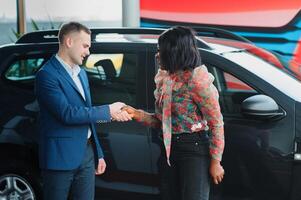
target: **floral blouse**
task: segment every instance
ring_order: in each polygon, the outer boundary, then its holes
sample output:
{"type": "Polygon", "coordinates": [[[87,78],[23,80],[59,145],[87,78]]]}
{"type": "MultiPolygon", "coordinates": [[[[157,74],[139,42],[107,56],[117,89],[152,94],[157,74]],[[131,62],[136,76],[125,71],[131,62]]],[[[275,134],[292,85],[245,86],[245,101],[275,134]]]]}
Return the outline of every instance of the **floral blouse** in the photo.
{"type": "Polygon", "coordinates": [[[149,116],[138,120],[148,125],[162,128],[163,134],[163,138],[166,151],[166,155],[169,163],[170,150],[171,146],[171,135],[173,134],[197,132],[201,130],[211,130],[210,139],[210,154],[212,158],[221,161],[224,145],[224,134],[223,119],[218,100],[218,92],[216,88],[213,84],[214,78],[207,70],[206,66],[203,65],[191,70],[180,71],[170,75],[167,71],[159,70],[155,77],[156,89],[154,92],[156,113],[153,114],[143,113],[149,116]]]}

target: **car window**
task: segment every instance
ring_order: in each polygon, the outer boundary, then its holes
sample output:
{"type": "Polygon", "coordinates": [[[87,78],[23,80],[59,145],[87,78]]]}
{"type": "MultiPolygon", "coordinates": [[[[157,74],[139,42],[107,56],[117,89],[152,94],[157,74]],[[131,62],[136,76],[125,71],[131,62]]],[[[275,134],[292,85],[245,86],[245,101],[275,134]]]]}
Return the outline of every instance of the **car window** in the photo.
{"type": "Polygon", "coordinates": [[[5,74],[5,78],[9,80],[16,81],[25,81],[32,80],[35,78],[35,74],[42,65],[44,64],[45,58],[21,58],[23,59],[18,59],[13,62],[9,67],[5,74]]]}
{"type": "Polygon", "coordinates": [[[91,54],[87,59],[84,65],[86,71],[88,75],[90,83],[90,87],[92,99],[93,104],[98,105],[106,104],[118,101],[121,101],[129,105],[136,106],[137,70],[138,70],[137,65],[137,55],[133,53],[116,53],[114,54],[91,54]]]}
{"type": "Polygon", "coordinates": [[[216,86],[218,90],[219,94],[219,98],[221,109],[223,114],[230,115],[237,115],[241,116],[241,103],[247,98],[258,93],[256,90],[246,83],[238,78],[229,73],[222,70],[217,67],[206,65],[208,69],[208,71],[214,75],[215,79],[214,83],[216,86]]]}
{"type": "Polygon", "coordinates": [[[235,91],[256,91],[251,87],[234,76],[228,73],[224,72],[223,73],[223,79],[226,80],[222,83],[224,87],[224,89],[229,91],[229,90],[234,92],[235,91]]]}

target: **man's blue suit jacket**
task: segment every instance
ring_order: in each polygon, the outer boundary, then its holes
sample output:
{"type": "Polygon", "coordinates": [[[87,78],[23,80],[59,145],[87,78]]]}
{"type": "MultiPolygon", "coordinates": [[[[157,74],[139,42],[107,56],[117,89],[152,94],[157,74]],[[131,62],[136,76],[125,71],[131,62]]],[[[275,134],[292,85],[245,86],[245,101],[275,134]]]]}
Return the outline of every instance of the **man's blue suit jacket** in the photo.
{"type": "Polygon", "coordinates": [[[96,166],[98,159],[103,157],[103,153],[98,140],[94,124],[109,121],[111,117],[108,105],[102,106],[92,106],[88,79],[85,71],[82,68],[79,75],[85,94],[86,101],[84,100],[74,82],[70,76],[54,55],[38,72],[36,76],[36,94],[40,109],[39,120],[39,161],[41,169],[64,170],[71,170],[77,168],[83,159],[84,154],[87,144],[87,138],[88,128],[91,127],[92,132],[91,136],[94,142],[94,147],[96,166]]]}

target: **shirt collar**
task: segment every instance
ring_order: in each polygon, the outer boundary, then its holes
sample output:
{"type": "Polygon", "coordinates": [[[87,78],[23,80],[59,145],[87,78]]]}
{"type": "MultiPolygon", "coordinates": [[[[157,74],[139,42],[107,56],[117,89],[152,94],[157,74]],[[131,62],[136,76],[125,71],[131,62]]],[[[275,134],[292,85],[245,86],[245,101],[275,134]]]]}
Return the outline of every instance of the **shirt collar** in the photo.
{"type": "Polygon", "coordinates": [[[57,54],[55,55],[57,59],[62,65],[67,72],[71,77],[78,76],[78,73],[79,75],[81,69],[80,68],[78,65],[74,65],[74,67],[72,67],[65,62],[64,63],[63,59],[57,54]]]}

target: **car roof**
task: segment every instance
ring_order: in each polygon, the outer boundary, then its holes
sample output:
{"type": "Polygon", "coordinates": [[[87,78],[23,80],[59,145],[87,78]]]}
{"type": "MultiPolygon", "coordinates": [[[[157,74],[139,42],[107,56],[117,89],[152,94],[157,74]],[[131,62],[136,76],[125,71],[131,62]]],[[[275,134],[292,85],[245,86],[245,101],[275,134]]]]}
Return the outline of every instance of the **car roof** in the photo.
{"type": "MultiPolygon", "coordinates": [[[[277,57],[271,53],[254,45],[253,43],[246,39],[233,33],[223,29],[208,27],[197,27],[193,29],[196,31],[197,39],[197,46],[202,49],[208,50],[221,56],[226,53],[246,51],[263,59],[281,69],[284,68],[282,63],[280,63],[277,57]]],[[[91,37],[92,43],[128,43],[126,44],[134,43],[151,44],[154,48],[158,41],[159,36],[168,29],[158,28],[130,28],[121,27],[117,28],[91,28],[91,37]]],[[[27,33],[17,40],[16,44],[35,44],[58,43],[58,34],[59,30],[45,30],[43,31],[38,31],[27,33]]],[[[301,75],[298,74],[297,78],[301,79],[301,75]]],[[[289,71],[291,69],[285,69],[289,71]]]]}
{"type": "MultiPolygon", "coordinates": [[[[114,42],[118,43],[122,42],[131,43],[143,43],[156,44],[158,37],[167,29],[157,28],[91,28],[91,36],[92,42],[114,42]]],[[[198,47],[206,49],[212,49],[209,44],[202,39],[202,37],[221,38],[233,40],[251,44],[251,42],[246,39],[242,37],[225,30],[216,28],[208,27],[199,27],[195,28],[198,40],[198,47]]],[[[58,30],[46,30],[42,31],[38,31],[32,32],[25,34],[17,40],[16,44],[41,43],[47,43],[58,42],[58,30]]]]}

